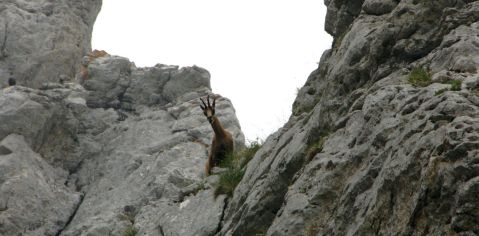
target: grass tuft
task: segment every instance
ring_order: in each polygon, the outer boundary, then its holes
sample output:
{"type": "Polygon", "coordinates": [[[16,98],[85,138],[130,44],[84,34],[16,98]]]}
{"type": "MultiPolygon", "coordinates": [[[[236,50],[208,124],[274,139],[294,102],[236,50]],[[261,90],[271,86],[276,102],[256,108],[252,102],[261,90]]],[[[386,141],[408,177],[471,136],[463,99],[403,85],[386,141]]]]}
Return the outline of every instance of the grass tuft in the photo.
{"type": "Polygon", "coordinates": [[[418,87],[425,87],[431,84],[432,82],[431,77],[428,71],[425,69],[421,67],[417,67],[417,68],[412,69],[408,79],[408,82],[412,84],[413,86],[418,87]]]}
{"type": "Polygon", "coordinates": [[[262,145],[260,141],[257,140],[252,142],[245,148],[239,151],[227,156],[220,164],[220,168],[226,168],[227,170],[219,174],[219,180],[214,190],[215,198],[221,194],[225,194],[231,197],[236,187],[242,179],[245,172],[245,167],[254,156],[256,152],[260,149],[262,145]]]}
{"type": "Polygon", "coordinates": [[[130,225],[130,226],[126,228],[122,235],[123,236],[136,236],[138,232],[138,230],[132,225],[130,225]]]}
{"type": "Polygon", "coordinates": [[[236,187],[242,179],[244,174],[244,170],[236,168],[232,168],[220,174],[218,183],[216,187],[214,192],[215,196],[216,197],[222,194],[225,194],[231,197],[236,187]]]}
{"type": "Polygon", "coordinates": [[[244,168],[254,156],[259,149],[261,148],[262,144],[262,142],[258,140],[254,141],[252,141],[248,146],[240,151],[239,150],[238,157],[239,163],[240,168],[244,168]]]}
{"type": "Polygon", "coordinates": [[[451,91],[460,91],[461,89],[462,81],[460,80],[453,80],[449,82],[451,85],[451,91]]]}
{"type": "Polygon", "coordinates": [[[324,144],[328,137],[328,134],[323,134],[319,139],[319,140],[311,144],[308,148],[306,156],[307,156],[307,160],[311,161],[317,153],[320,153],[323,149],[324,144]]]}

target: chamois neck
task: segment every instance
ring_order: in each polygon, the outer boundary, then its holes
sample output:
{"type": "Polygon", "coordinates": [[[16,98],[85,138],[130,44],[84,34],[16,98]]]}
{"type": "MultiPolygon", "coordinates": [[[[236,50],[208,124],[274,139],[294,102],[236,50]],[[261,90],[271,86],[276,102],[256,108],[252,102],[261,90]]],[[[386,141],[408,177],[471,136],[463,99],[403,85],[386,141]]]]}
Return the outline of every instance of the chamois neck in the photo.
{"type": "Polygon", "coordinates": [[[225,136],[225,131],[221,124],[219,120],[215,115],[214,117],[213,115],[212,120],[210,123],[213,129],[216,136],[223,137],[225,136]]]}

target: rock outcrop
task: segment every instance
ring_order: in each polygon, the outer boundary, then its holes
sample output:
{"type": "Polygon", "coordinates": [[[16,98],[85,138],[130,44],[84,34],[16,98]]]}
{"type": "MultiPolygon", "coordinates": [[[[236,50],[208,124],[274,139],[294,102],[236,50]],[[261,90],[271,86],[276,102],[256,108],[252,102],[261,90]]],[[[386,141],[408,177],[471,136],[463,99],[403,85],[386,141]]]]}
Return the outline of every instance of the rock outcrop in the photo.
{"type": "Polygon", "coordinates": [[[70,216],[74,213],[76,206],[80,200],[80,194],[69,191],[65,185],[67,174],[64,170],[54,168],[50,165],[38,154],[33,151],[30,146],[21,135],[16,134],[12,134],[4,138],[0,143],[0,183],[1,187],[0,192],[0,235],[18,235],[22,233],[26,235],[56,235],[67,223],[70,216]]]}
{"type": "MultiPolygon", "coordinates": [[[[0,235],[87,235],[120,235],[131,227],[139,230],[139,235],[161,235],[160,232],[187,235],[211,235],[217,233],[225,205],[225,196],[214,197],[211,185],[212,178],[205,178],[204,169],[213,132],[199,106],[199,97],[211,94],[209,72],[199,67],[179,68],[175,66],[158,65],[151,68],[136,68],[128,59],[114,56],[107,56],[94,60],[89,67],[89,77],[84,87],[73,83],[58,84],[50,83],[41,90],[17,86],[4,89],[0,94],[0,174],[0,235]]],[[[217,116],[226,128],[233,133],[238,147],[244,146],[244,139],[231,102],[217,94],[217,116]]]]}
{"type": "Polygon", "coordinates": [[[324,53],[317,70],[313,72],[300,92],[293,106],[293,115],[284,127],[269,137],[248,166],[246,173],[228,206],[220,235],[475,235],[479,234],[479,86],[479,37],[479,1],[440,1],[422,0],[383,1],[327,0],[328,10],[325,29],[334,36],[333,48],[324,53]],[[425,72],[425,79],[431,84],[424,87],[416,87],[408,81],[414,67],[425,72]]]}
{"type": "MultiPolygon", "coordinates": [[[[211,188],[215,177],[205,178],[204,169],[213,132],[199,106],[199,97],[211,95],[210,72],[197,66],[181,68],[159,64],[151,68],[138,68],[126,58],[111,56],[103,51],[89,51],[93,24],[101,6],[101,0],[63,1],[31,1],[7,0],[0,7],[0,82],[3,89],[0,93],[0,235],[50,236],[85,235],[93,236],[122,235],[129,230],[137,230],[139,235],[212,235],[218,232],[226,204],[225,196],[215,197],[211,188]],[[6,83],[9,77],[17,78],[17,86],[6,87],[6,83]]],[[[244,139],[231,102],[226,98],[214,94],[217,98],[217,115],[223,124],[234,136],[237,148],[244,145],[244,139]]]]}
{"type": "Polygon", "coordinates": [[[101,0],[82,0],[78,1],[62,0],[39,0],[33,1],[11,0],[2,0],[0,7],[0,87],[6,84],[9,77],[17,78],[17,84],[25,86],[38,88],[44,82],[58,81],[62,77],[73,79],[80,68],[82,57],[91,50],[91,36],[94,22],[101,7],[101,0]]]}

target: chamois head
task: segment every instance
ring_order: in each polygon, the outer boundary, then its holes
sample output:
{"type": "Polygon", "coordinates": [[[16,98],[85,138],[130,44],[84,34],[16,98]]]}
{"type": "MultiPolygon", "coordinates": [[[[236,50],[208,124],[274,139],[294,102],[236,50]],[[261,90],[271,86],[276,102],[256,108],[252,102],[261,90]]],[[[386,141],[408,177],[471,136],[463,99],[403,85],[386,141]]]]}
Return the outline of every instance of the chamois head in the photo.
{"type": "Polygon", "coordinates": [[[209,96],[208,94],[206,101],[207,99],[207,104],[201,97],[200,99],[203,105],[200,104],[201,109],[202,109],[204,114],[207,118],[210,123],[213,121],[213,117],[215,114],[215,104],[216,98],[213,98],[213,101],[211,106],[209,96]]]}

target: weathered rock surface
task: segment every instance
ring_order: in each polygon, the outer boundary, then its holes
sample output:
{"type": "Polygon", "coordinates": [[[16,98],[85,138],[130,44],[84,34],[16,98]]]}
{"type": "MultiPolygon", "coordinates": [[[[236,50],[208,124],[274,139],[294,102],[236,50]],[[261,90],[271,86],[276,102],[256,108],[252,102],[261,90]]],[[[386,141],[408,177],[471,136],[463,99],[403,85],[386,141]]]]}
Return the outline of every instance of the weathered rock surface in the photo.
{"type": "Polygon", "coordinates": [[[66,177],[68,176],[66,171],[59,169],[55,169],[30,148],[30,145],[24,140],[23,136],[16,134],[12,134],[4,138],[0,143],[0,235],[56,235],[67,224],[69,217],[73,214],[80,199],[80,194],[67,189],[65,185],[66,177]]]}
{"type": "Polygon", "coordinates": [[[253,235],[257,234],[278,235],[479,235],[478,221],[479,197],[477,190],[479,171],[479,90],[478,84],[479,52],[479,1],[354,1],[332,0],[325,2],[328,7],[326,30],[335,36],[332,49],[324,53],[317,70],[313,72],[300,92],[293,106],[293,115],[284,127],[269,137],[250,163],[243,179],[229,202],[222,228],[218,235],[253,235]],[[415,87],[407,81],[413,67],[422,67],[430,73],[434,83],[426,87],[415,87]],[[449,91],[451,80],[462,80],[460,91],[449,91]]]}
{"type": "Polygon", "coordinates": [[[363,5],[363,9],[367,14],[376,15],[380,15],[384,14],[389,13],[398,5],[397,1],[393,0],[365,0],[363,5]]]}
{"type": "Polygon", "coordinates": [[[13,0],[2,0],[0,7],[0,86],[4,86],[10,76],[17,78],[17,84],[30,87],[39,87],[43,82],[56,81],[62,76],[74,78],[76,73],[80,68],[80,62],[82,57],[91,50],[91,36],[94,22],[101,7],[101,0],[80,0],[76,1],[62,0],[37,0],[33,1],[13,0]]]}
{"type": "MultiPolygon", "coordinates": [[[[224,195],[215,199],[209,183],[205,180],[204,169],[213,132],[199,106],[199,97],[211,94],[208,71],[198,67],[183,68],[161,65],[151,68],[137,68],[124,57],[107,56],[92,62],[85,88],[75,84],[50,84],[39,90],[19,86],[6,88],[0,94],[0,141],[0,161],[6,172],[1,171],[0,194],[14,200],[3,203],[8,209],[0,214],[2,221],[0,231],[10,235],[21,233],[28,235],[120,235],[129,227],[136,227],[141,235],[160,235],[158,229],[173,235],[214,235],[218,230],[226,204],[224,195]],[[29,153],[20,159],[16,149],[29,153]],[[27,205],[13,210],[12,205],[27,205]],[[32,197],[22,197],[23,193],[32,197]]],[[[237,147],[244,145],[244,138],[230,100],[217,95],[217,114],[224,127],[234,135],[237,147]]]]}

